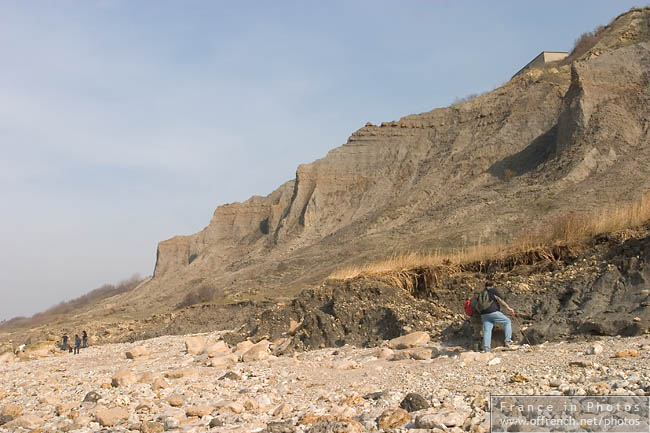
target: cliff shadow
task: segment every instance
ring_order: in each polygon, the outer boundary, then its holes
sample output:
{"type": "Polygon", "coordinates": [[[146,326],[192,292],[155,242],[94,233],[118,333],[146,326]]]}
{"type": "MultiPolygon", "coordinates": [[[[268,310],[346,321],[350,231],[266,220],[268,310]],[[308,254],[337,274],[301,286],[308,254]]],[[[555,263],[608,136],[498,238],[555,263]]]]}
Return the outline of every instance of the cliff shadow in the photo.
{"type": "Polygon", "coordinates": [[[548,160],[555,154],[557,133],[557,124],[545,133],[537,137],[524,149],[493,164],[487,171],[493,176],[505,181],[515,176],[520,176],[534,170],[540,165],[548,160]]]}

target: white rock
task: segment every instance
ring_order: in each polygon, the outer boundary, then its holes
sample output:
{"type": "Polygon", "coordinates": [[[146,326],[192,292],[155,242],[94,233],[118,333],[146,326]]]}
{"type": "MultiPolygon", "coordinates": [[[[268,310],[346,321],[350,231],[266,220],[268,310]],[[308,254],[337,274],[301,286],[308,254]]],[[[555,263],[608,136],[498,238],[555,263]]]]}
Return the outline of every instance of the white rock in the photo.
{"type": "Polygon", "coordinates": [[[126,352],[126,358],[131,359],[147,359],[151,356],[147,348],[143,346],[137,346],[126,352]]]}
{"type": "Polygon", "coordinates": [[[428,333],[423,331],[418,331],[406,335],[395,338],[390,340],[388,344],[390,348],[395,349],[404,349],[414,347],[423,346],[429,343],[430,337],[428,333]]]}
{"type": "Polygon", "coordinates": [[[245,352],[241,356],[242,361],[247,362],[257,361],[262,360],[269,359],[271,356],[269,349],[270,342],[266,340],[263,340],[252,346],[245,352]]]}
{"type": "Polygon", "coordinates": [[[210,364],[213,367],[219,368],[226,367],[230,366],[238,362],[238,358],[235,354],[226,354],[224,355],[215,357],[211,359],[210,364]]]}
{"type": "Polygon", "coordinates": [[[501,363],[501,358],[497,357],[495,358],[494,358],[489,361],[488,360],[488,365],[493,366],[501,363]]]}
{"type": "Polygon", "coordinates": [[[205,337],[201,336],[193,336],[185,339],[186,352],[191,355],[198,355],[202,353],[205,349],[206,345],[206,341],[205,337]]]}
{"type": "Polygon", "coordinates": [[[588,348],[587,353],[589,355],[597,355],[602,353],[603,351],[603,346],[597,343],[595,343],[588,348]]]}
{"type": "Polygon", "coordinates": [[[210,345],[205,349],[205,353],[206,353],[208,357],[212,358],[219,355],[226,354],[230,353],[230,350],[224,341],[220,340],[210,345]]]}

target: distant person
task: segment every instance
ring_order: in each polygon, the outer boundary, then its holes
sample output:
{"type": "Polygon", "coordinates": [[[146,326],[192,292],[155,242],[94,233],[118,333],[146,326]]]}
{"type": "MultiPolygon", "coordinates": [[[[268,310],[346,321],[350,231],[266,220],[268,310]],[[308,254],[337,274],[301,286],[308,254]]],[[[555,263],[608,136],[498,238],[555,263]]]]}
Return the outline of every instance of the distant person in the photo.
{"type": "Polygon", "coordinates": [[[500,311],[500,302],[514,315],[514,310],[507,305],[505,301],[504,296],[495,289],[490,281],[485,282],[485,289],[489,298],[489,306],[481,311],[481,319],[483,326],[483,348],[484,352],[489,352],[491,347],[491,337],[493,328],[495,324],[500,324],[504,325],[505,341],[505,347],[514,347],[512,339],[512,329],[511,320],[500,311]]]}
{"type": "Polygon", "coordinates": [[[63,335],[62,338],[62,344],[61,349],[65,351],[66,350],[68,350],[68,337],[67,335],[63,335]]]}
{"type": "Polygon", "coordinates": [[[74,354],[79,354],[81,343],[81,339],[78,334],[75,334],[75,339],[74,354]]]}
{"type": "Polygon", "coordinates": [[[87,348],[87,341],[88,335],[87,337],[87,332],[84,330],[82,333],[82,348],[87,348]]]}

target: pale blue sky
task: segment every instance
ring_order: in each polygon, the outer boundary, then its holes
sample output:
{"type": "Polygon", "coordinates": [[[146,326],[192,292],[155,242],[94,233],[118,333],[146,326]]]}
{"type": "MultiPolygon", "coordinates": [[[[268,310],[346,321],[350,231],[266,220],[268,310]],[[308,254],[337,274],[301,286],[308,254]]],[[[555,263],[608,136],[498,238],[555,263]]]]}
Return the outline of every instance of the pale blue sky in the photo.
{"type": "Polygon", "coordinates": [[[492,89],[501,84],[542,50],[570,50],[577,37],[632,7],[648,1],[353,1],[46,1],[0,1],[0,297],[0,320],[19,315],[28,315],[107,283],[114,283],[135,273],[152,274],[157,242],[179,234],[195,233],[207,225],[216,205],[267,194],[294,175],[297,166],[323,156],[368,121],[377,123],[451,104],[455,98],[492,89]]]}

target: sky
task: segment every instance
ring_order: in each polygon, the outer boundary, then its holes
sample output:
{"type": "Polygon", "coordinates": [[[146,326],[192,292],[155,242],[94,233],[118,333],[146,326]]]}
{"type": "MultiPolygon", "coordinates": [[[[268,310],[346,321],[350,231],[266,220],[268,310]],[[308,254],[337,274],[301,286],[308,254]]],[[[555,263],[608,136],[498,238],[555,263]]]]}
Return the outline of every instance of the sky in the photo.
{"type": "Polygon", "coordinates": [[[109,283],[116,283],[136,273],[148,277],[154,270],[157,243],[176,235],[196,233],[208,224],[216,206],[269,193],[294,176],[297,165],[321,158],[369,121],[378,123],[448,105],[456,99],[498,87],[542,50],[570,51],[576,38],[632,7],[647,5],[649,1],[589,0],[529,2],[513,1],[373,0],[233,1],[95,0],[27,1],[0,1],[0,320],[30,315],[109,283]]]}

